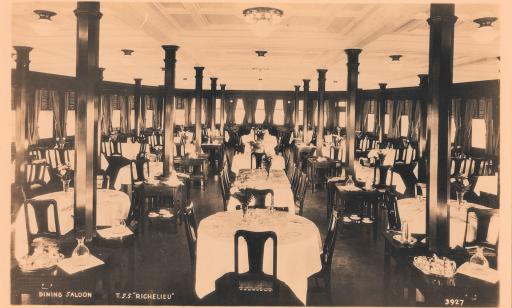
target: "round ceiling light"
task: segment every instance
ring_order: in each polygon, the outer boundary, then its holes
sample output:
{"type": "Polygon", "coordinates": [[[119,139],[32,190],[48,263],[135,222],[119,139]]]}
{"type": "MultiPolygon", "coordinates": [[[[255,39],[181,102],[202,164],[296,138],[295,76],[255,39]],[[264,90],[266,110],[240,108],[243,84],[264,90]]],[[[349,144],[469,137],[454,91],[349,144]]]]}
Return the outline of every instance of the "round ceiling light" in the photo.
{"type": "Polygon", "coordinates": [[[497,38],[498,34],[497,30],[493,27],[493,23],[499,19],[495,17],[484,17],[473,20],[473,22],[477,23],[478,27],[475,32],[473,37],[476,42],[482,44],[487,44],[493,42],[497,38]]]}
{"type": "Polygon", "coordinates": [[[38,16],[38,17],[37,21],[31,24],[31,26],[36,33],[42,36],[47,36],[51,35],[56,31],[56,27],[52,23],[52,17],[56,16],[58,14],[54,12],[47,10],[38,10],[40,9],[32,11],[38,16]]]}
{"type": "Polygon", "coordinates": [[[244,20],[251,25],[253,31],[257,36],[264,37],[268,36],[274,29],[274,26],[280,23],[284,14],[282,10],[274,8],[268,7],[255,7],[251,8],[248,8],[243,11],[244,20]]]}
{"type": "Polygon", "coordinates": [[[396,72],[401,71],[402,67],[402,63],[400,60],[402,57],[402,55],[392,55],[388,56],[391,58],[391,70],[396,72]]]}

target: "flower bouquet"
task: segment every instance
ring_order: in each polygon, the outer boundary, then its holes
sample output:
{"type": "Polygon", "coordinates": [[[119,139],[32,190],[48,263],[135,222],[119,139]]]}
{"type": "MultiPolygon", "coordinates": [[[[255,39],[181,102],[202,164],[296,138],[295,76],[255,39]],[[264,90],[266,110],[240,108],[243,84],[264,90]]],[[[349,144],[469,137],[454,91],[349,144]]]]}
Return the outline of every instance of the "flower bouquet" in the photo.
{"type": "Polygon", "coordinates": [[[240,203],[243,213],[243,219],[245,219],[248,208],[250,203],[254,197],[247,187],[243,186],[238,186],[238,191],[233,195],[236,199],[240,201],[240,203]]]}
{"type": "Polygon", "coordinates": [[[470,183],[468,178],[465,176],[459,173],[453,179],[451,185],[453,185],[455,189],[458,203],[460,205],[464,204],[463,203],[463,198],[465,193],[470,189],[471,183],[470,183]]]}
{"type": "Polygon", "coordinates": [[[69,184],[71,180],[72,176],[72,172],[70,164],[62,164],[58,166],[58,170],[59,174],[63,187],[63,191],[66,192],[67,192],[69,188],[69,184]]]}

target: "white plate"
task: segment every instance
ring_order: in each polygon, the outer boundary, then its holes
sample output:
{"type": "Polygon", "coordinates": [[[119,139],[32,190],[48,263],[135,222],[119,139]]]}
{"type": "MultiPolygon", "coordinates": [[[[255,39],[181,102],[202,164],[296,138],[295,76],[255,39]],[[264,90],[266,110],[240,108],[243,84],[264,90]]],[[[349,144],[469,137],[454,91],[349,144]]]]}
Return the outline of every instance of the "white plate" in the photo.
{"type": "MultiPolygon", "coordinates": [[[[402,241],[402,235],[400,234],[395,234],[394,236],[393,234],[393,239],[403,244],[405,244],[406,243],[402,241]]],[[[413,237],[410,237],[409,242],[406,244],[413,245],[417,242],[417,239],[413,237]]]]}

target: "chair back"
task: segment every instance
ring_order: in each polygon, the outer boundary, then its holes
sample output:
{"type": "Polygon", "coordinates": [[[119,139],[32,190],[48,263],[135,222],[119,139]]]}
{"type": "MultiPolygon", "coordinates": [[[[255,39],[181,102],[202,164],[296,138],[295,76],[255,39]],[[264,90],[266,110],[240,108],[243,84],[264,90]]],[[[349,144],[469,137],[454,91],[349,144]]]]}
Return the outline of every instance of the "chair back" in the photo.
{"type": "Polygon", "coordinates": [[[106,172],[106,171],[102,169],[97,172],[96,181],[96,188],[99,189],[110,189],[110,177],[106,172]]]}
{"type": "MultiPolygon", "coordinates": [[[[472,246],[476,245],[497,250],[498,240],[497,233],[495,234],[496,238],[495,240],[489,241],[491,227],[495,227],[498,226],[497,220],[493,225],[491,222],[492,220],[497,218],[499,214],[499,210],[495,209],[484,209],[471,207],[467,211],[466,220],[466,224],[464,238],[463,247],[472,246]],[[476,217],[476,233],[473,241],[468,241],[468,229],[471,229],[470,217],[476,217]]],[[[499,230],[493,230],[497,232],[499,230]]]]}
{"type": "Polygon", "coordinates": [[[257,169],[262,167],[262,161],[266,155],[267,154],[263,153],[252,152],[251,155],[251,169],[255,168],[257,169]],[[253,162],[253,158],[254,160],[254,165],[253,162]]]}
{"type": "Polygon", "coordinates": [[[427,190],[427,184],[425,183],[416,183],[415,190],[415,197],[421,196],[426,198],[427,190]]]}
{"type": "Polygon", "coordinates": [[[58,215],[57,202],[52,199],[40,200],[30,199],[23,202],[24,210],[29,252],[31,249],[31,244],[34,239],[38,237],[44,237],[57,238],[61,235],[58,215]],[[53,221],[54,231],[50,231],[50,225],[48,212],[52,207],[53,215],[53,221]],[[31,225],[31,212],[33,212],[34,216],[35,226],[31,225]],[[28,210],[32,208],[32,211],[28,210]]]}
{"type": "Polygon", "coordinates": [[[45,160],[37,160],[39,161],[34,161],[28,164],[27,165],[26,182],[29,186],[34,184],[45,185],[47,184],[47,171],[48,165],[45,160]]]}
{"type": "Polygon", "coordinates": [[[183,214],[185,230],[187,238],[190,257],[193,270],[195,269],[196,254],[197,236],[197,224],[194,211],[193,203],[191,202],[184,210],[183,214]]]}
{"type": "Polygon", "coordinates": [[[266,202],[267,197],[270,193],[271,197],[271,206],[275,205],[274,200],[274,193],[273,189],[265,189],[251,188],[247,188],[247,192],[248,194],[253,196],[255,200],[254,207],[257,208],[265,208],[269,205],[266,204],[266,202]]]}
{"type": "Polygon", "coordinates": [[[144,181],[148,176],[149,178],[149,160],[145,158],[141,157],[138,157],[138,158],[130,163],[130,169],[132,185],[136,182],[139,181],[144,181]],[[144,171],[147,170],[147,173],[144,171]]]}
{"type": "Polygon", "coordinates": [[[401,224],[398,207],[397,203],[397,199],[396,195],[388,191],[384,194],[384,203],[386,207],[387,211],[388,224],[388,228],[392,230],[400,230],[401,228],[401,224]]]}
{"type": "Polygon", "coordinates": [[[264,247],[267,239],[271,238],[273,241],[273,268],[272,275],[277,281],[277,237],[276,233],[272,231],[256,232],[245,230],[237,230],[234,237],[235,253],[235,273],[239,275],[239,238],[243,237],[247,244],[249,272],[253,274],[263,274],[263,265],[264,247]]]}
{"type": "Polygon", "coordinates": [[[323,246],[321,258],[322,265],[322,269],[330,271],[337,235],[337,231],[338,227],[339,219],[337,210],[332,210],[330,218],[326,237],[323,246]]]}
{"type": "Polygon", "coordinates": [[[306,174],[301,172],[299,184],[296,196],[296,205],[297,205],[299,209],[298,213],[301,217],[303,215],[303,211],[304,205],[305,196],[309,182],[309,180],[306,174]]]}

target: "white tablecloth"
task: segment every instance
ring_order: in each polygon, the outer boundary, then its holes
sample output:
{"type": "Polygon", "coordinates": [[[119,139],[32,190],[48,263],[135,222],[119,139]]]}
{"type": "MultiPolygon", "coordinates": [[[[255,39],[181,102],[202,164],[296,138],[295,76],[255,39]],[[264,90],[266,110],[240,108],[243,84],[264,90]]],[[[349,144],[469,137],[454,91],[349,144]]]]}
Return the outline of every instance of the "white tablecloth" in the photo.
{"type": "MultiPolygon", "coordinates": [[[[289,213],[295,215],[295,205],[294,198],[290,183],[284,170],[270,170],[270,175],[267,179],[266,171],[262,169],[240,169],[237,180],[233,183],[232,194],[237,191],[237,187],[243,183],[243,185],[250,188],[265,189],[272,189],[274,192],[274,205],[277,207],[287,207],[289,213]],[[241,183],[240,177],[246,177],[241,183]]],[[[239,200],[232,195],[228,201],[227,210],[232,211],[236,210],[236,206],[240,205],[239,200]]],[[[270,195],[268,195],[265,204],[271,205],[270,199],[270,195]]]]}
{"type": "MultiPolygon", "coordinates": [[[[398,200],[398,210],[401,221],[407,221],[410,233],[426,234],[426,202],[424,198],[420,204],[416,198],[406,198],[398,200]]],[[[478,204],[468,203],[459,209],[456,201],[451,199],[449,203],[450,209],[450,247],[463,246],[467,209],[471,207],[486,209],[487,207],[478,204]]],[[[498,233],[499,221],[498,217],[493,217],[489,226],[489,230],[487,240],[492,243],[497,241],[498,233]]],[[[476,218],[474,215],[470,215],[469,219],[468,236],[468,241],[470,242],[475,239],[477,224],[476,218]]]]}
{"type": "MultiPolygon", "coordinates": [[[[131,202],[129,196],[121,191],[111,190],[102,190],[97,190],[97,203],[96,222],[97,226],[110,226],[115,224],[118,218],[127,218],[131,202]]],[[[61,234],[65,234],[73,230],[74,196],[72,187],[68,192],[59,191],[38,196],[34,198],[38,200],[53,199],[57,202],[58,215],[61,234]]],[[[18,211],[14,226],[15,230],[15,255],[17,259],[27,254],[27,239],[25,219],[25,215],[23,205],[18,211]]],[[[53,208],[50,207],[48,213],[49,227],[49,231],[55,231],[53,208]]],[[[34,214],[33,210],[29,207],[30,226],[34,228],[33,232],[37,232],[34,214]]]]}
{"type": "MultiPolygon", "coordinates": [[[[241,211],[231,212],[221,212],[201,220],[198,231],[196,274],[196,295],[201,298],[215,290],[215,280],[219,278],[226,273],[234,271],[234,235],[236,230],[243,229],[253,231],[274,231],[277,235],[277,277],[289,286],[294,293],[302,302],[306,304],[308,277],[317,272],[321,269],[320,257],[322,244],[319,231],[313,223],[305,218],[298,216],[291,216],[278,212],[271,214],[265,210],[255,210],[253,218],[248,218],[246,223],[242,221],[242,215],[241,211]]],[[[239,248],[239,269],[241,273],[248,271],[247,247],[241,238],[239,248]]],[[[263,268],[265,273],[272,274],[272,241],[268,240],[265,246],[264,263],[263,268]]]]}

